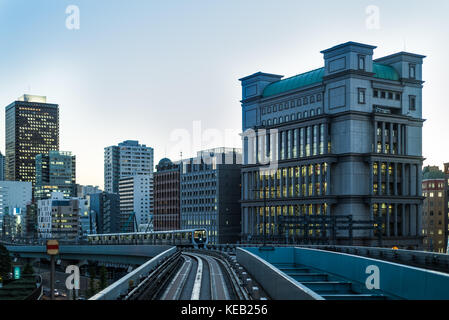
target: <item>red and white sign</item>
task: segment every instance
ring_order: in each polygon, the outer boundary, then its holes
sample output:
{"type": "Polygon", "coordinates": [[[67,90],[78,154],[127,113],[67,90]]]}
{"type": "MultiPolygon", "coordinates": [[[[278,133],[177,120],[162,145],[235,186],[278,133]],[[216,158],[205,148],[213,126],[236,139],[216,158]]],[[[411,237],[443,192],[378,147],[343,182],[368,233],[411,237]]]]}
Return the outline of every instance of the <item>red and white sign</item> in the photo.
{"type": "Polygon", "coordinates": [[[47,240],[46,247],[47,245],[47,254],[50,255],[57,255],[59,252],[59,244],[58,240],[47,240]]]}

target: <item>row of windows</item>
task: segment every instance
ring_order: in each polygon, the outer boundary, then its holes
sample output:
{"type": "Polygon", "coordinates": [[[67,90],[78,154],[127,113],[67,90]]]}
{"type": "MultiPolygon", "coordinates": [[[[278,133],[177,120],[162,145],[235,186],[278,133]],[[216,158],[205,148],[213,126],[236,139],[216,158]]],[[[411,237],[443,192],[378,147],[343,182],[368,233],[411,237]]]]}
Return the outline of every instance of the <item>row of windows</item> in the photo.
{"type": "Polygon", "coordinates": [[[273,124],[273,125],[280,124],[286,122],[292,121],[299,120],[303,118],[313,117],[316,115],[320,115],[321,113],[321,108],[317,108],[316,113],[314,109],[312,109],[309,111],[300,112],[289,115],[282,116],[271,119],[266,120],[262,120],[262,125],[264,126],[268,125],[269,126],[273,124]]]}
{"type": "Polygon", "coordinates": [[[320,92],[319,94],[306,96],[304,97],[274,105],[261,107],[261,113],[262,115],[271,113],[272,112],[282,111],[291,108],[297,107],[311,103],[319,102],[322,100],[322,96],[320,92]]]}

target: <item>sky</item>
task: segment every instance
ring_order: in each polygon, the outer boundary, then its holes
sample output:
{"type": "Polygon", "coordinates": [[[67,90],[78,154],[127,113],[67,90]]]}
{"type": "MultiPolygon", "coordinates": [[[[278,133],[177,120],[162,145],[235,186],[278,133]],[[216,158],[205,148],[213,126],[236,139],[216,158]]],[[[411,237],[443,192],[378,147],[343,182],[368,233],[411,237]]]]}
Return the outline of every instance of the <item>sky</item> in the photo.
{"type": "MultiPolygon", "coordinates": [[[[290,76],[324,66],[320,51],[351,40],[376,46],[374,59],[403,50],[425,55],[423,70],[424,87],[423,92],[423,154],[426,164],[441,166],[449,160],[449,148],[444,144],[449,136],[447,100],[449,65],[447,61],[449,24],[448,19],[449,1],[398,0],[394,1],[365,0],[326,1],[268,0],[174,0],[168,1],[130,0],[0,0],[0,105],[5,107],[23,94],[44,95],[49,103],[57,103],[60,107],[60,150],[73,152],[77,158],[77,183],[104,187],[103,164],[104,148],[126,140],[135,140],[154,148],[155,164],[165,156],[175,160],[192,156],[202,149],[222,146],[241,147],[239,133],[241,129],[241,87],[238,79],[259,71],[290,76]],[[70,5],[79,9],[79,20],[75,20],[77,11],[66,11],[70,5]]],[[[0,116],[0,151],[4,153],[4,111],[0,116]]]]}

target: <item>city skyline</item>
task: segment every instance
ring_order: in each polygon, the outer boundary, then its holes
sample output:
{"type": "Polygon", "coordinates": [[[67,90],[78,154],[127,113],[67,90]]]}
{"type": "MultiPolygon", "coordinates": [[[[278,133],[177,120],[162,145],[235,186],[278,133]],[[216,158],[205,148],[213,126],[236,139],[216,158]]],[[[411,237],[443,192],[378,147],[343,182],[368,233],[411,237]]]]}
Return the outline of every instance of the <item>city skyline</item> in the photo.
{"type": "MultiPolygon", "coordinates": [[[[449,68],[445,62],[446,45],[440,41],[447,31],[444,14],[449,4],[443,1],[437,6],[429,8],[417,1],[411,1],[407,7],[382,1],[351,1],[340,7],[335,4],[317,2],[312,4],[284,1],[282,6],[268,2],[256,2],[207,4],[199,1],[189,4],[180,1],[168,4],[139,1],[131,3],[110,3],[103,1],[62,1],[56,5],[45,0],[38,3],[2,0],[0,4],[0,38],[2,42],[14,44],[14,50],[3,50],[0,54],[0,67],[3,71],[0,77],[0,103],[5,107],[24,94],[47,95],[48,102],[58,104],[60,109],[60,150],[70,150],[77,156],[77,180],[79,184],[104,186],[103,171],[103,148],[127,140],[136,140],[154,148],[154,163],[166,156],[173,160],[194,156],[198,150],[221,146],[242,148],[238,134],[241,130],[240,88],[238,79],[255,71],[280,73],[288,77],[310,70],[311,66],[322,67],[322,56],[316,52],[350,40],[377,45],[376,58],[400,51],[414,52],[428,56],[425,62],[423,98],[423,147],[424,165],[438,165],[441,169],[449,154],[431,137],[437,134],[447,136],[449,131],[444,122],[444,75],[449,68]],[[201,133],[211,128],[225,136],[225,129],[232,130],[234,139],[209,145],[206,138],[201,146],[194,142],[184,149],[169,138],[179,128],[194,135],[195,121],[201,121],[201,133]],[[66,9],[71,4],[80,8],[80,30],[66,29],[66,9]],[[379,8],[379,29],[369,27],[367,9],[371,4],[379,8]],[[324,29],[318,19],[328,21],[342,13],[354,17],[333,25],[329,22],[324,29]],[[392,14],[400,9],[401,15],[392,14]],[[319,11],[320,19],[314,17],[319,11]]],[[[5,154],[5,147],[2,143],[0,150],[5,154]]],[[[0,136],[4,142],[4,129],[0,136]]],[[[4,126],[4,115],[0,122],[4,126]]]]}

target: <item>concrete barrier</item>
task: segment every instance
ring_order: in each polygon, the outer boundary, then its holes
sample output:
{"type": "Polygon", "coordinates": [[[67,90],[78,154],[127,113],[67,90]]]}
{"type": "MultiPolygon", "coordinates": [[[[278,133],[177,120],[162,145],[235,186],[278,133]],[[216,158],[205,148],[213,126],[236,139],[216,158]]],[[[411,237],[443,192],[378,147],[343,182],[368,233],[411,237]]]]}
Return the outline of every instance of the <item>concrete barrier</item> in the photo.
{"type": "Polygon", "coordinates": [[[238,263],[243,266],[262,287],[267,294],[273,299],[278,300],[324,300],[322,297],[285,274],[261,258],[245,249],[237,248],[236,255],[238,263]]]}
{"type": "Polygon", "coordinates": [[[117,300],[122,294],[127,294],[130,288],[131,283],[135,285],[139,284],[139,280],[143,278],[148,276],[164,259],[176,253],[176,249],[177,248],[173,247],[161,253],[122,278],[109,286],[88,300],[117,300]]]}

